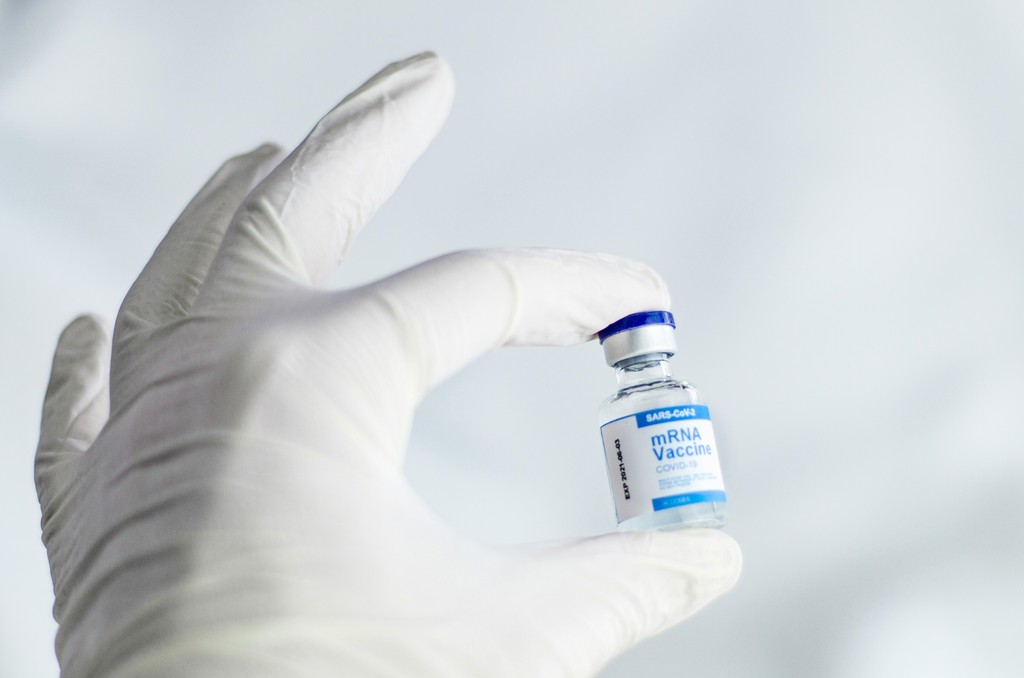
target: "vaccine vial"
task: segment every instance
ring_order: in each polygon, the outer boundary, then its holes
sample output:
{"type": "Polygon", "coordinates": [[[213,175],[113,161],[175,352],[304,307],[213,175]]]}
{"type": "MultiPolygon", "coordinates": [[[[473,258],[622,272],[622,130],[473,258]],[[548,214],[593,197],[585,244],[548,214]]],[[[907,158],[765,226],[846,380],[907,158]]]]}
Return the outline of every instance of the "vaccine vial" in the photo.
{"type": "Polygon", "coordinates": [[[615,368],[619,390],[603,402],[599,412],[600,428],[619,527],[623,530],[670,530],[695,527],[721,527],[725,521],[726,496],[708,407],[693,387],[673,378],[668,360],[676,351],[674,318],[667,310],[632,314],[615,322],[598,333],[607,364],[615,368]]]}

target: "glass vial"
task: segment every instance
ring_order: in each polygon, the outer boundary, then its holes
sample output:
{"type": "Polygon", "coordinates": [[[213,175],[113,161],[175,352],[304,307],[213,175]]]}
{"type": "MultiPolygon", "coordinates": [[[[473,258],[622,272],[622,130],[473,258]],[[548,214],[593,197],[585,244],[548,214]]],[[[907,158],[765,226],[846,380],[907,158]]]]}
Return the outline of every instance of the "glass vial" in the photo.
{"type": "Polygon", "coordinates": [[[633,313],[597,333],[608,364],[616,369],[619,390],[604,401],[599,411],[600,427],[619,527],[623,530],[674,529],[697,527],[720,527],[724,525],[726,496],[709,411],[694,387],[673,378],[668,360],[676,351],[674,318],[668,311],[633,313]]]}

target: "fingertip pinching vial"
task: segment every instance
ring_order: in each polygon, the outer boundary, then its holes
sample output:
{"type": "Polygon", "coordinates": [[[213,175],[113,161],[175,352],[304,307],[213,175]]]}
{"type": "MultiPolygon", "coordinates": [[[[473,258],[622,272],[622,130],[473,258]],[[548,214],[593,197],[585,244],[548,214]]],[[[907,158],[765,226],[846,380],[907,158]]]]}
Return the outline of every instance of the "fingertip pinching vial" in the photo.
{"type": "Polygon", "coordinates": [[[670,530],[695,527],[720,527],[724,525],[726,497],[716,443],[708,409],[695,388],[673,378],[669,359],[676,351],[674,318],[668,311],[652,311],[632,314],[613,323],[598,333],[607,364],[615,368],[619,390],[604,401],[600,409],[600,428],[619,527],[623,530],[670,530]]]}

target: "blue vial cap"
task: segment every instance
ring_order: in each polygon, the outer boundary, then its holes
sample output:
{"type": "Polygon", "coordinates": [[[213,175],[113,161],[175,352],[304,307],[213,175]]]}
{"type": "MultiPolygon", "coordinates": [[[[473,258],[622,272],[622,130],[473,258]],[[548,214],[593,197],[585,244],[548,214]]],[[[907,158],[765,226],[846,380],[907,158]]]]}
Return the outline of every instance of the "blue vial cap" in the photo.
{"type": "Polygon", "coordinates": [[[667,325],[676,328],[673,315],[666,311],[649,311],[631,314],[611,324],[598,332],[597,336],[602,344],[610,336],[629,330],[648,325],[667,325]]]}

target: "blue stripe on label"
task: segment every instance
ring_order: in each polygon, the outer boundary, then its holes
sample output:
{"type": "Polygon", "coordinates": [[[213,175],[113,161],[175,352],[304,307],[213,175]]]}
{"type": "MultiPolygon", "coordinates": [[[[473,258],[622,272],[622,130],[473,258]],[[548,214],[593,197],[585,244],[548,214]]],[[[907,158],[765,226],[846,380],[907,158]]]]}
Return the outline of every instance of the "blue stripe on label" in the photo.
{"type": "Polygon", "coordinates": [[[709,410],[707,406],[694,404],[662,408],[640,412],[635,415],[638,428],[655,425],[667,422],[694,419],[701,419],[710,420],[709,410]]]}
{"type": "Polygon", "coordinates": [[[724,491],[706,491],[704,492],[695,492],[656,498],[652,500],[653,510],[657,511],[691,504],[709,502],[726,502],[726,495],[724,491]]]}

